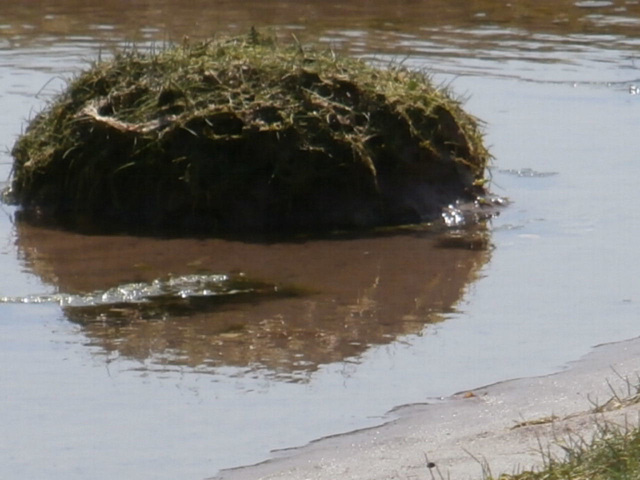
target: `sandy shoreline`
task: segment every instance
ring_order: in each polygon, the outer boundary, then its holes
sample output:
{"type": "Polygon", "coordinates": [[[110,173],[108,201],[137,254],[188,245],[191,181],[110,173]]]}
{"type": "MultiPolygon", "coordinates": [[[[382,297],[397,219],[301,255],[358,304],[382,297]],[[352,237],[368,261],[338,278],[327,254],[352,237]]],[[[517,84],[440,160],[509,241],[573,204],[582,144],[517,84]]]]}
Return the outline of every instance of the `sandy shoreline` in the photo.
{"type": "Polygon", "coordinates": [[[594,405],[601,405],[612,397],[612,386],[621,395],[627,395],[626,377],[637,384],[640,369],[640,338],[599,346],[561,372],[543,377],[516,379],[458,394],[438,403],[400,407],[389,414],[391,421],[381,426],[318,440],[306,446],[277,453],[275,458],[257,465],[224,471],[212,478],[218,480],[273,479],[283,480],[388,479],[417,480],[433,478],[425,462],[425,453],[445,478],[461,480],[482,478],[482,466],[479,461],[486,462],[494,475],[541,465],[540,445],[553,444],[554,440],[572,434],[587,437],[591,434],[595,419],[605,418],[611,421],[637,423],[640,415],[640,404],[622,406],[597,415],[593,413],[594,405]]]}

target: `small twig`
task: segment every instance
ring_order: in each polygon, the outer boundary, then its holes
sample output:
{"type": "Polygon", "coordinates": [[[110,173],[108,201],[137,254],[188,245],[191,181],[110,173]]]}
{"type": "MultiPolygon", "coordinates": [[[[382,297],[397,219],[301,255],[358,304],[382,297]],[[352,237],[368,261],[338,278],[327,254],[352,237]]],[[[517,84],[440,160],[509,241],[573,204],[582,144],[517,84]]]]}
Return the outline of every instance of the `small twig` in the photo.
{"type": "Polygon", "coordinates": [[[76,118],[80,120],[89,118],[118,131],[125,133],[131,132],[138,133],[147,133],[162,129],[177,118],[175,115],[170,115],[161,117],[148,122],[135,124],[121,121],[112,117],[100,115],[96,104],[92,102],[77,113],[76,118]]]}

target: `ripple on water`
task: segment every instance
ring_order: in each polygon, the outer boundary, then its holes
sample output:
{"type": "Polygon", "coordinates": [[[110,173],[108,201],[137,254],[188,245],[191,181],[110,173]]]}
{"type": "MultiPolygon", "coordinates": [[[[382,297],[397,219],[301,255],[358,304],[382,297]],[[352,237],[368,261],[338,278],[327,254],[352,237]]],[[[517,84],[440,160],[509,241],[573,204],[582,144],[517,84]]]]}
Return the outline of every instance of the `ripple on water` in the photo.
{"type": "Polygon", "coordinates": [[[537,171],[531,168],[522,168],[518,169],[502,169],[498,172],[518,177],[535,178],[541,178],[553,176],[558,174],[558,172],[547,172],[537,171]]]}
{"type": "Polygon", "coordinates": [[[122,304],[150,304],[186,300],[193,298],[219,298],[250,294],[277,293],[283,291],[276,285],[271,285],[261,282],[248,280],[243,275],[211,274],[192,274],[188,275],[157,279],[149,283],[143,282],[128,283],[116,286],[103,291],[96,291],[84,294],[59,293],[55,294],[35,294],[24,296],[6,296],[0,297],[0,303],[16,303],[29,304],[56,303],[64,307],[95,307],[122,304]]]}
{"type": "Polygon", "coordinates": [[[613,6],[615,2],[603,0],[582,0],[574,3],[575,6],[579,8],[602,8],[604,7],[613,6]]]}

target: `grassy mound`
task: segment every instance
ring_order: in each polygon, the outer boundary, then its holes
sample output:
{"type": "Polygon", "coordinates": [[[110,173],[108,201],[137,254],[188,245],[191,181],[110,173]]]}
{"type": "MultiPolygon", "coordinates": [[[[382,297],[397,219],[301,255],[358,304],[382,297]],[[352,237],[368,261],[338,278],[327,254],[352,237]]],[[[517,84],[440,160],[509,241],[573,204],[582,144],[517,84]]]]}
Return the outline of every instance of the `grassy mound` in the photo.
{"type": "Polygon", "coordinates": [[[337,57],[333,52],[307,50],[298,45],[280,46],[253,33],[246,37],[183,44],[156,52],[122,51],[109,60],[97,63],[81,74],[31,122],[12,150],[15,162],[10,196],[28,212],[73,222],[141,228],[231,232],[308,231],[424,222],[439,216],[443,205],[481,193],[488,156],[475,120],[446,92],[435,88],[424,75],[399,68],[377,69],[358,60],[337,57]]]}

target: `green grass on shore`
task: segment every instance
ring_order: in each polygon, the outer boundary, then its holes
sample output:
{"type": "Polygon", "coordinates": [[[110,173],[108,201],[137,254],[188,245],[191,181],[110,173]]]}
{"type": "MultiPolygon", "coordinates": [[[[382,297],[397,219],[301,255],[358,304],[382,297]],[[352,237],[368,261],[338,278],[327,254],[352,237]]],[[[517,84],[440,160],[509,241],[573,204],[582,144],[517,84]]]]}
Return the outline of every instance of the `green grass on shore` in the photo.
{"type": "Polygon", "coordinates": [[[486,468],[484,480],[640,480],[640,422],[630,423],[625,415],[625,422],[620,424],[607,419],[604,414],[640,403],[640,376],[633,380],[615,373],[624,385],[622,393],[610,383],[611,397],[604,403],[593,403],[593,407],[588,413],[595,416],[593,433],[583,434],[574,433],[555,439],[551,447],[541,448],[541,454],[544,462],[541,469],[524,471],[514,474],[504,474],[494,478],[486,468]],[[565,454],[555,455],[551,450],[555,444],[565,454]]]}
{"type": "Polygon", "coordinates": [[[525,471],[515,474],[504,474],[497,477],[488,476],[486,480],[633,480],[640,479],[640,429],[636,426],[625,425],[621,426],[607,422],[598,423],[595,434],[589,439],[578,436],[570,436],[557,443],[565,453],[564,458],[557,458],[550,453],[543,453],[544,465],[542,469],[537,471],[525,471]]]}

